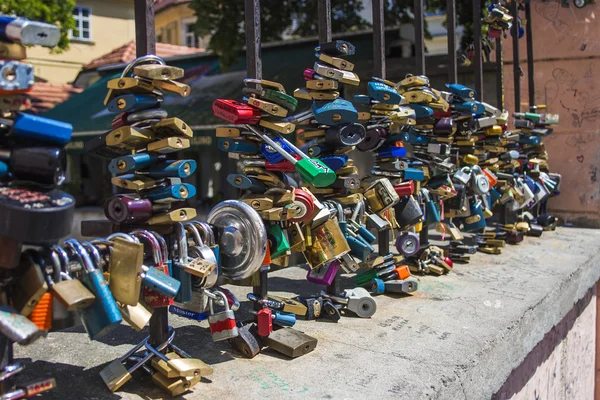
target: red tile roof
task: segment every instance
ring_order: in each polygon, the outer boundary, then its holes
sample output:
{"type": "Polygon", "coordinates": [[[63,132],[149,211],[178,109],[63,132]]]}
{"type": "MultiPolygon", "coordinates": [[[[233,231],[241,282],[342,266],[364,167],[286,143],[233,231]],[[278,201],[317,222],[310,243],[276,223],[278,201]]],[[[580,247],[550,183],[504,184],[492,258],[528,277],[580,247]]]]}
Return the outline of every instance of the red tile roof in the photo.
{"type": "MultiPolygon", "coordinates": [[[[96,68],[107,65],[123,63],[128,63],[136,58],[136,46],[134,40],[123,45],[100,57],[93,60],[89,63],[83,66],[84,70],[96,68]]],[[[160,43],[156,43],[156,51],[157,55],[164,58],[182,55],[192,54],[207,51],[204,49],[160,43]]]]}
{"type": "Polygon", "coordinates": [[[154,5],[154,9],[155,13],[160,11],[172,5],[182,4],[184,3],[188,3],[192,0],[155,0],[154,5]]]}
{"type": "Polygon", "coordinates": [[[32,104],[31,113],[40,114],[67,100],[73,95],[82,92],[83,88],[76,88],[69,84],[55,84],[43,82],[35,82],[32,91],[28,93],[31,99],[32,104]]]}

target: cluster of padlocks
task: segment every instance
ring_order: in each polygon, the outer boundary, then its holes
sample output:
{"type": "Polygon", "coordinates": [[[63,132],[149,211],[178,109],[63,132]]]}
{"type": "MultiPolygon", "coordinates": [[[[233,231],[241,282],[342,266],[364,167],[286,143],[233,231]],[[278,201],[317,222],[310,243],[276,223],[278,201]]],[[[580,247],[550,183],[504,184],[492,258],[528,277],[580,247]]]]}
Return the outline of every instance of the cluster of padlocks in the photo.
{"type": "MultiPolygon", "coordinates": [[[[430,86],[427,76],[409,76],[397,83],[374,77],[367,85],[367,94],[354,96],[353,102],[340,98],[343,83],[357,86],[361,83],[348,57],[354,54],[354,45],[338,39],[315,48],[317,61],[304,72],[305,86],[289,94],[280,83],[259,79],[245,79],[242,101],[219,99],[213,103],[213,114],[231,124],[215,129],[219,148],[238,162],[239,172],[226,177],[229,183],[242,191],[240,199],[222,201],[211,210],[205,222],[195,220],[196,210],[184,203],[195,195],[195,186],[182,182],[196,171],[196,161],[171,159],[170,154],[189,147],[193,132],[187,124],[161,108],[165,92],[188,96],[191,88],[176,81],[185,75],[182,69],[168,66],[157,56],[140,57],[127,66],[120,77],[109,81],[105,105],[115,116],[109,131],[86,144],[86,152],[109,159],[113,184],[127,192],[110,197],[105,204],[106,221],[86,221],[83,231],[102,237],[82,242],[70,238],[58,244],[71,230],[74,199],[56,189],[63,181],[66,164],[63,146],[71,139],[70,125],[22,113],[29,105],[26,93],[33,85],[32,67],[24,62],[24,44],[54,46],[59,37],[55,26],[1,16],[0,24],[13,24],[0,32],[2,55],[0,89],[0,237],[3,286],[0,313],[3,353],[14,343],[27,344],[46,334],[54,321],[77,317],[93,341],[125,322],[138,332],[153,323],[153,315],[167,312],[196,321],[207,320],[213,341],[227,340],[244,355],[252,359],[266,346],[293,359],[314,350],[318,340],[293,328],[298,318],[340,320],[343,315],[371,318],[378,306],[371,294],[415,292],[420,286],[411,274],[445,274],[452,270],[454,262],[466,262],[477,251],[498,255],[505,244],[521,243],[524,234],[537,236],[556,227],[556,219],[547,213],[545,201],[559,191],[560,175],[550,173],[542,138],[550,133],[559,116],[532,111],[514,114],[514,130],[508,130],[509,113],[477,100],[473,89],[450,83],[441,91],[430,86]],[[270,295],[267,290],[269,268],[306,266],[308,281],[321,286],[294,299],[270,295]],[[247,297],[255,308],[251,320],[239,322],[234,315],[241,305],[225,284],[254,287],[247,297]],[[429,243],[428,231],[432,228],[452,239],[446,249],[429,243]],[[352,157],[362,157],[371,152],[375,160],[371,171],[360,171],[352,157]],[[354,274],[355,288],[341,290],[336,281],[340,274],[354,274]],[[311,102],[305,111],[298,112],[299,99],[311,102]],[[303,145],[296,146],[289,135],[295,133],[303,145]]],[[[140,369],[152,377],[152,381],[172,395],[182,395],[214,370],[174,344],[175,330],[169,326],[161,344],[153,341],[150,335],[99,373],[110,390],[117,391],[140,369]]],[[[53,378],[27,385],[13,383],[23,366],[9,363],[0,374],[0,382],[9,382],[13,398],[26,398],[55,386],[53,378]]],[[[507,22],[500,16],[496,22],[504,29],[507,22]]]]}

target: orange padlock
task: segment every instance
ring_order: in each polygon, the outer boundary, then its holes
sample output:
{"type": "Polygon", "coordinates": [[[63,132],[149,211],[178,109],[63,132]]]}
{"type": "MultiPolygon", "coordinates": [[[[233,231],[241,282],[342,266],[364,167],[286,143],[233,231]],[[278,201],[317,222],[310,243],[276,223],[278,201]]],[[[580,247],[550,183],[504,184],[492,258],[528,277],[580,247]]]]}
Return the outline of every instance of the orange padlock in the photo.
{"type": "Polygon", "coordinates": [[[487,177],[490,184],[490,188],[494,187],[498,182],[498,179],[495,174],[492,173],[489,169],[485,168],[483,170],[482,168],[482,173],[487,177]]]}
{"type": "Polygon", "coordinates": [[[268,240],[267,242],[266,251],[265,256],[262,263],[261,262],[261,266],[270,265],[271,263],[270,243],[268,240]]]}
{"type": "Polygon", "coordinates": [[[50,330],[52,326],[52,311],[53,297],[51,293],[47,291],[42,297],[31,313],[28,318],[41,330],[50,330]]]}

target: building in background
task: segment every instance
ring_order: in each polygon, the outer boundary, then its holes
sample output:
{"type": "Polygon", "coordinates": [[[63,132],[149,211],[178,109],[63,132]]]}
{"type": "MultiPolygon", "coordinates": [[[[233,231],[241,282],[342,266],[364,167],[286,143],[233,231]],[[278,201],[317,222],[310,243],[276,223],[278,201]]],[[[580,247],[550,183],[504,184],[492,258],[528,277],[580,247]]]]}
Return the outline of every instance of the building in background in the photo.
{"type": "Polygon", "coordinates": [[[208,44],[208,37],[200,38],[195,35],[193,27],[197,19],[194,11],[189,6],[191,0],[156,0],[154,5],[155,17],[155,24],[156,42],[191,47],[206,48],[208,44]]]}
{"type": "Polygon", "coordinates": [[[36,79],[56,84],[64,84],[73,82],[84,65],[89,63],[100,55],[110,52],[118,46],[131,41],[135,38],[134,7],[134,0],[77,0],[73,13],[78,29],[72,34],[70,49],[59,54],[53,54],[46,48],[35,46],[28,49],[28,61],[34,65],[34,72],[36,79]]]}

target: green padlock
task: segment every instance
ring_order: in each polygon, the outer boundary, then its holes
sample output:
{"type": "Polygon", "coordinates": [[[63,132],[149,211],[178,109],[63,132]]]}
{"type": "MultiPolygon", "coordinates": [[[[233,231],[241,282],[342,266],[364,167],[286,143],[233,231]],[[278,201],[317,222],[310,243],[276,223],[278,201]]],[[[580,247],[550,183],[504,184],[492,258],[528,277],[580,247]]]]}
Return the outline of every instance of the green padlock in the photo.
{"type": "Polygon", "coordinates": [[[271,258],[276,258],[285,255],[290,248],[289,240],[280,225],[275,224],[268,228],[268,233],[267,237],[270,242],[271,258]]]}

